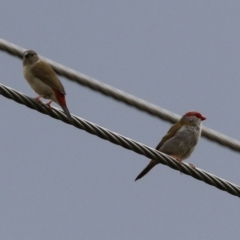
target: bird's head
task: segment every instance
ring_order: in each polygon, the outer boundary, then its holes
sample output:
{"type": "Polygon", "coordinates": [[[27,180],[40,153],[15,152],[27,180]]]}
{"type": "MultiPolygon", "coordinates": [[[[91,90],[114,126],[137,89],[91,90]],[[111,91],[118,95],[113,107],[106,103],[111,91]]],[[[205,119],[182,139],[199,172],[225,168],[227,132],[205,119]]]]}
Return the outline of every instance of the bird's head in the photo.
{"type": "Polygon", "coordinates": [[[31,64],[36,63],[39,59],[39,58],[36,52],[32,50],[28,50],[24,52],[23,55],[23,63],[24,65],[28,64],[31,64]]]}
{"type": "Polygon", "coordinates": [[[207,118],[205,117],[200,113],[195,111],[190,111],[183,115],[181,119],[180,118],[180,122],[183,124],[190,125],[200,125],[202,121],[203,121],[207,118]]]}

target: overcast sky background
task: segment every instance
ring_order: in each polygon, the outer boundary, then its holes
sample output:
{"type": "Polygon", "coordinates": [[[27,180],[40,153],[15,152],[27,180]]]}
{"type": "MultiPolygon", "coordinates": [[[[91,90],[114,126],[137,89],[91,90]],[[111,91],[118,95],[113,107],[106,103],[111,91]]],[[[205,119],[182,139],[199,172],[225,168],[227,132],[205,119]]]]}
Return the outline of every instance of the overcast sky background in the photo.
{"type": "MultiPolygon", "coordinates": [[[[82,131],[0,96],[1,115],[0,140],[0,238],[10,240],[91,239],[112,240],[139,239],[239,239],[240,231],[239,225],[240,211],[238,198],[186,175],[162,165],[157,166],[147,176],[134,183],[135,178],[148,162],[147,158],[82,131]]],[[[128,0],[114,1],[110,0],[58,1],[2,0],[0,10],[0,37],[26,49],[33,49],[41,55],[180,115],[190,110],[198,110],[208,118],[203,124],[236,139],[240,139],[240,105],[240,1],[158,1],[128,0]]],[[[61,78],[67,93],[67,103],[70,111],[74,114],[154,148],[170,127],[170,124],[91,90],[61,78]]],[[[200,168],[240,185],[240,154],[201,138],[195,151],[188,161],[200,168]]],[[[0,51],[0,82],[31,97],[37,96],[27,83],[22,74],[22,63],[19,59],[0,51]]]]}

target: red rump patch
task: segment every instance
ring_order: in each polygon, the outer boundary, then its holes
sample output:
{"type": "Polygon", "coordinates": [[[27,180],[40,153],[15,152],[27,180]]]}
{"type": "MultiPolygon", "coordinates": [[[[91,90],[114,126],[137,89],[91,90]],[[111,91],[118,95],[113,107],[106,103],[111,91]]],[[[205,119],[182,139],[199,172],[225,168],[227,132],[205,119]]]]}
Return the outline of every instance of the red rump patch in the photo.
{"type": "Polygon", "coordinates": [[[53,90],[58,101],[60,106],[65,107],[66,107],[65,95],[57,90],[55,89],[51,89],[53,90]]]}
{"type": "Polygon", "coordinates": [[[206,119],[206,117],[204,117],[201,113],[192,111],[193,112],[189,112],[184,115],[189,116],[195,116],[202,120],[202,121],[206,119]]]}

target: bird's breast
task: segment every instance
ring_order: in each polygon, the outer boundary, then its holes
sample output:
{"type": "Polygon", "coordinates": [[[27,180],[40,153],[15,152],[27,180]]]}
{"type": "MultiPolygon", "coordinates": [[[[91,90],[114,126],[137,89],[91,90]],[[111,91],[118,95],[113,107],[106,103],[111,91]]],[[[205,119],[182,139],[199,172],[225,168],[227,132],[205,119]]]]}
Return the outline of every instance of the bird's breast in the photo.
{"type": "Polygon", "coordinates": [[[23,71],[24,76],[27,81],[33,90],[38,94],[42,96],[46,96],[46,98],[51,98],[51,96],[53,93],[53,91],[51,87],[43,82],[42,80],[34,76],[31,71],[31,66],[24,66],[23,71]]]}

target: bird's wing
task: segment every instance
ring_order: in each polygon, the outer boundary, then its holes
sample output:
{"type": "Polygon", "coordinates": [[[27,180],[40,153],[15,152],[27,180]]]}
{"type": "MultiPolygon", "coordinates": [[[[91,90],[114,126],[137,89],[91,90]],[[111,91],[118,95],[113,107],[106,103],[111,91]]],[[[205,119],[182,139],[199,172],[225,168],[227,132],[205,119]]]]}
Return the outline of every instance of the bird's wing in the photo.
{"type": "Polygon", "coordinates": [[[46,84],[55,89],[59,91],[63,94],[66,95],[64,88],[53,69],[52,69],[50,65],[41,60],[42,61],[39,61],[34,65],[32,69],[32,73],[34,76],[42,81],[46,84]]]}
{"type": "Polygon", "coordinates": [[[179,124],[175,123],[177,124],[175,124],[171,127],[167,133],[161,140],[157,146],[156,149],[159,150],[164,143],[169,139],[172,138],[181,127],[183,125],[179,124]]]}

